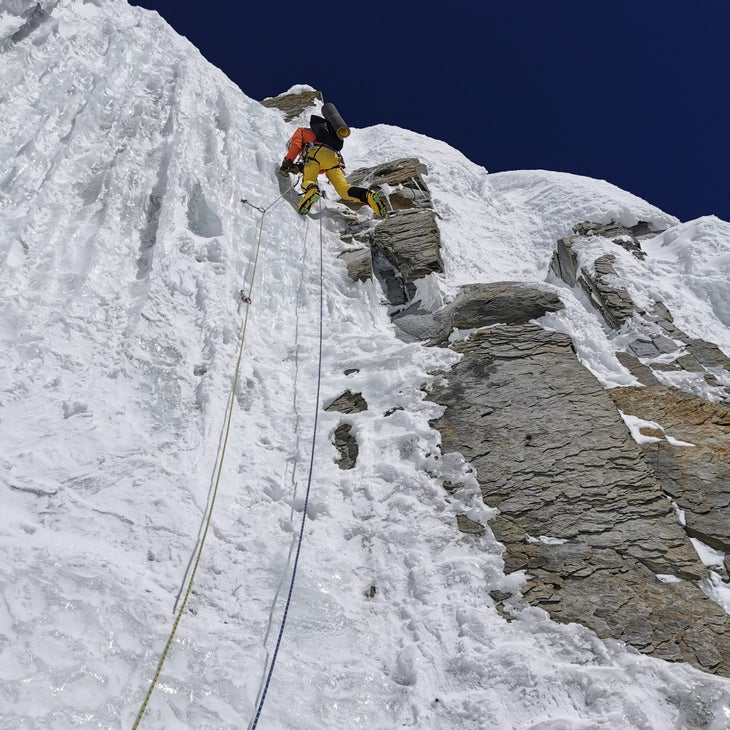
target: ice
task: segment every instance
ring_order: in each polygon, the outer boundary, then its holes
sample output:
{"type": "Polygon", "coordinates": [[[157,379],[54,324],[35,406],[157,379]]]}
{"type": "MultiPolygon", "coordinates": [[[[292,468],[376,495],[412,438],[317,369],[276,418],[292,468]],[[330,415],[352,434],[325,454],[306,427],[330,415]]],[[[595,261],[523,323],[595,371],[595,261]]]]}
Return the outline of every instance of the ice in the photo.
{"type": "MultiPolygon", "coordinates": [[[[440,412],[423,391],[459,358],[451,351],[401,342],[389,320],[377,284],[349,281],[329,206],[304,221],[280,195],[274,171],[293,126],[237,88],[155,14],[116,2],[40,2],[41,24],[2,49],[0,123],[0,322],[0,427],[3,515],[0,525],[0,728],[131,727],[159,661],[214,491],[218,456],[226,449],[211,524],[191,595],[141,728],[240,728],[250,723],[281,621],[312,463],[311,491],[288,619],[260,728],[521,728],[689,728],[702,715],[713,730],[728,726],[728,680],[650,658],[575,625],[560,625],[519,602],[523,574],[505,575],[501,547],[487,526],[494,509],[483,503],[473,474],[458,454],[442,454],[431,422],[440,412]],[[341,419],[351,425],[361,447],[355,470],[340,471],[331,437],[341,419]],[[363,393],[368,410],[346,415],[321,409],[347,389],[363,393]],[[487,525],[484,535],[464,535],[455,528],[459,513],[487,525]],[[508,592],[509,621],[495,606],[492,591],[508,592]],[[452,496],[441,487],[444,478],[464,485],[452,496]],[[320,281],[324,283],[320,370],[320,281]],[[228,403],[233,402],[230,431],[225,431],[228,403]],[[235,389],[240,338],[246,332],[235,389]]],[[[666,230],[642,265],[620,259],[639,297],[662,296],[673,311],[683,305],[680,326],[729,350],[726,223],[711,219],[685,224],[606,182],[542,170],[489,174],[447,144],[395,127],[353,128],[345,152],[349,170],[414,154],[424,161],[438,214],[446,272],[418,283],[421,306],[434,311],[465,283],[507,280],[529,282],[559,292],[567,308],[544,323],[572,335],[582,361],[608,386],[633,382],[615,358],[616,344],[576,294],[548,279],[554,242],[580,220],[648,222],[666,230]]],[[[18,17],[36,4],[17,0],[0,13],[0,38],[22,27],[18,17]]]]}

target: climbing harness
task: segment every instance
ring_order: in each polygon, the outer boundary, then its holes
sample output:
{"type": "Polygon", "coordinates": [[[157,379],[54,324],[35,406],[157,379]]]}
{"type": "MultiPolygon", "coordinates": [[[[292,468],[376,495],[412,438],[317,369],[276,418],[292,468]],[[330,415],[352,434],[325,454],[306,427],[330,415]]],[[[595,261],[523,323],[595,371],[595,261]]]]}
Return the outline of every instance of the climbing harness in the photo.
{"type": "Polygon", "coordinates": [[[317,158],[317,153],[322,148],[328,149],[336,154],[338,160],[338,164],[328,168],[322,168],[319,172],[326,172],[330,170],[339,168],[344,170],[345,166],[344,159],[340,151],[329,145],[319,142],[308,142],[302,147],[301,157],[302,164],[305,164],[310,161],[320,162],[317,158]]]}
{"type": "Polygon", "coordinates": [[[172,627],[160,657],[154,674],[131,730],[137,730],[146,711],[152,694],[156,686],[190,596],[195,577],[199,566],[205,542],[211,523],[212,515],[218,493],[226,450],[231,427],[236,392],[240,376],[242,358],[251,300],[251,292],[254,283],[261,245],[263,226],[265,215],[272,208],[296,185],[297,181],[281,194],[265,208],[254,205],[242,198],[241,202],[249,205],[261,213],[259,225],[253,266],[248,293],[241,289],[241,298],[247,304],[244,318],[239,333],[239,346],[232,385],[228,401],[219,443],[219,450],[207,506],[201,524],[201,531],[186,572],[173,612],[175,616],[172,627]]]}

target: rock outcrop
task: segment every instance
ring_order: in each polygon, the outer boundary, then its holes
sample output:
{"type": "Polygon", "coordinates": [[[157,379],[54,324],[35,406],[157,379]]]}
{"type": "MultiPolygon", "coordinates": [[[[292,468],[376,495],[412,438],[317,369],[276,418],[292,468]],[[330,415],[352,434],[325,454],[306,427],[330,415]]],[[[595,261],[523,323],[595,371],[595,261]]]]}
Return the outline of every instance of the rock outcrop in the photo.
{"type": "Polygon", "coordinates": [[[525,572],[528,578],[521,593],[525,601],[543,608],[556,620],[582,623],[602,637],[620,639],[643,651],[665,659],[686,661],[708,671],[730,674],[730,617],[702,592],[697,582],[707,575],[647,459],[630,435],[607,391],[576,359],[569,336],[546,331],[535,324],[513,324],[487,328],[451,346],[464,356],[428,397],[448,408],[433,425],[441,432],[443,452],[459,451],[475,470],[485,502],[501,512],[489,525],[504,547],[505,570],[525,572]]]}
{"type": "MultiPolygon", "coordinates": [[[[374,225],[354,217],[341,235],[344,242],[355,245],[340,255],[346,263],[350,277],[355,281],[375,277],[380,281],[389,304],[393,306],[403,306],[413,299],[416,291],[415,282],[433,272],[443,272],[440,235],[433,210],[430,192],[423,178],[426,173],[426,167],[415,158],[404,158],[371,168],[356,170],[347,177],[352,184],[379,189],[386,199],[390,214],[385,220],[374,225]]],[[[358,204],[347,204],[356,209],[358,204]]]]}
{"type": "Polygon", "coordinates": [[[340,423],[335,430],[333,440],[334,445],[340,455],[336,462],[340,469],[346,470],[355,468],[359,451],[359,447],[355,438],[351,433],[352,429],[351,424],[344,423],[340,423]]]}
{"type": "MultiPolygon", "coordinates": [[[[413,304],[393,313],[393,322],[405,337],[445,347],[453,331],[472,331],[469,338],[450,346],[464,356],[429,397],[448,408],[434,424],[441,434],[443,452],[458,451],[475,470],[486,503],[500,510],[489,526],[504,545],[507,571],[526,571],[522,599],[543,608],[557,621],[582,623],[604,638],[619,638],[635,648],[666,660],[685,661],[706,671],[730,674],[730,621],[725,611],[702,591],[699,583],[709,576],[688,537],[697,537],[707,544],[725,550],[729,520],[727,493],[720,486],[728,477],[726,412],[689,393],[676,391],[673,399],[665,398],[657,419],[643,401],[633,409],[675,427],[666,411],[682,412],[677,402],[697,400],[690,407],[712,445],[692,454],[677,443],[681,435],[658,446],[638,446],[615,406],[620,403],[629,408],[638,392],[649,398],[652,388],[607,390],[577,361],[569,336],[546,331],[533,321],[564,306],[554,293],[511,282],[465,286],[448,306],[432,314],[413,304]],[[680,524],[675,507],[685,511],[687,528],[680,524]]],[[[610,326],[640,322],[625,351],[618,354],[643,383],[658,384],[657,374],[675,357],[675,367],[701,373],[705,382],[712,382],[710,368],[725,367],[725,356],[713,344],[690,339],[673,324],[670,312],[659,302],[648,312],[638,309],[622,286],[609,254],[594,262],[593,270],[574,271],[573,285],[580,283],[610,326]]],[[[603,227],[615,242],[641,258],[640,237],[652,235],[644,224],[628,231],[619,227],[603,227]]],[[[459,529],[478,532],[479,526],[459,523],[459,529]]],[[[576,229],[596,236],[596,230],[588,225],[576,229]]],[[[700,440],[696,431],[681,431],[700,440]]]]}
{"type": "MultiPolygon", "coordinates": [[[[402,338],[447,347],[454,330],[470,332],[469,338],[449,345],[464,356],[429,397],[448,408],[433,425],[441,432],[443,452],[458,451],[475,470],[486,503],[500,510],[489,526],[505,548],[504,558],[507,571],[526,571],[522,600],[545,609],[557,621],[582,623],[604,638],[618,638],[642,651],[668,660],[684,661],[709,672],[730,674],[730,621],[726,612],[699,587],[709,575],[688,538],[693,535],[716,547],[725,546],[728,502],[718,484],[729,474],[727,461],[719,466],[709,494],[707,468],[697,468],[709,454],[688,455],[667,442],[653,449],[639,446],[630,435],[611,394],[579,363],[568,336],[546,331],[533,321],[564,306],[555,293],[513,281],[465,286],[450,303],[436,313],[426,312],[413,299],[413,281],[441,268],[440,246],[417,245],[421,237],[413,210],[393,227],[381,223],[368,236],[373,262],[390,303],[401,305],[390,312],[402,338]],[[674,506],[686,512],[687,531],[679,521],[674,506]],[[680,459],[686,460],[686,470],[676,469],[680,459]],[[697,479],[684,479],[695,467],[697,479]]],[[[699,373],[706,383],[713,384],[711,368],[726,367],[726,356],[710,343],[693,340],[675,326],[670,313],[660,301],[649,312],[638,309],[621,282],[610,253],[578,271],[573,244],[586,236],[603,235],[642,259],[641,240],[656,234],[643,222],[630,229],[584,223],[575,227],[576,236],[559,242],[552,268],[573,286],[581,285],[608,325],[617,330],[631,321],[633,334],[619,358],[643,384],[658,385],[662,369],[673,368],[699,373]]],[[[478,534],[483,527],[460,516],[458,530],[478,534]]],[[[713,451],[713,460],[728,445],[725,432],[717,434],[722,445],[713,451]]],[[[632,389],[626,389],[620,402],[630,402],[632,389]]],[[[715,428],[721,430],[724,416],[716,415],[715,428]]]]}
{"type": "Polygon", "coordinates": [[[367,409],[367,402],[360,392],[354,393],[349,390],[347,390],[331,402],[324,410],[335,411],[349,414],[361,412],[367,409]]]}
{"type": "Polygon", "coordinates": [[[284,94],[274,97],[270,97],[261,101],[261,104],[269,108],[275,108],[284,112],[285,121],[291,121],[308,109],[312,107],[317,101],[321,102],[323,98],[321,91],[303,91],[298,93],[284,94]]]}
{"type": "MultiPolygon", "coordinates": [[[[575,225],[574,235],[558,240],[550,270],[570,286],[581,288],[608,326],[623,333],[618,358],[642,385],[608,390],[578,361],[569,336],[543,329],[535,320],[564,306],[552,288],[512,281],[464,286],[439,312],[424,311],[416,296],[418,280],[443,269],[439,231],[424,167],[416,158],[406,158],[348,175],[351,183],[379,188],[389,202],[389,217],[381,222],[359,217],[354,203],[341,237],[348,248],[342,255],[352,280],[378,279],[399,337],[433,346],[450,347],[462,355],[460,361],[433,386],[428,397],[447,408],[432,425],[440,431],[443,453],[458,452],[474,471],[486,503],[499,511],[488,525],[504,547],[505,570],[524,572],[521,600],[544,609],[557,621],[582,623],[604,638],[620,639],[643,652],[672,661],[685,661],[705,671],[730,675],[730,615],[700,587],[709,576],[689,537],[730,553],[730,409],[723,402],[730,399],[730,360],[716,345],[690,337],[677,326],[664,303],[656,301],[648,310],[636,306],[616,267],[618,254],[604,252],[579,267],[578,251],[585,240],[600,236],[643,260],[642,242],[656,234],[646,222],[631,227],[585,222],[575,225]],[[690,374],[686,391],[668,386],[667,372],[690,374]],[[637,444],[625,420],[631,415],[648,424],[637,444]],[[709,389],[713,403],[698,397],[709,389]]],[[[342,469],[354,468],[358,451],[351,424],[342,420],[333,434],[342,469]]],[[[350,415],[366,407],[360,395],[348,391],[327,407],[350,415]]],[[[512,619],[515,601],[511,593],[496,591],[491,594],[502,614],[512,619]]],[[[458,514],[457,529],[479,536],[487,527],[458,514]]],[[[445,495],[449,498],[462,486],[444,480],[445,495]]],[[[728,560],[724,568],[712,569],[727,580],[728,560]]]]}
{"type": "Polygon", "coordinates": [[[644,432],[648,442],[641,445],[646,459],[661,482],[664,492],[672,498],[684,513],[687,534],[716,549],[730,555],[730,406],[712,403],[678,389],[661,386],[651,386],[643,388],[617,388],[609,391],[610,396],[622,412],[656,423],[661,428],[644,432]]]}
{"type": "Polygon", "coordinates": [[[578,257],[575,249],[581,241],[594,236],[607,238],[617,245],[630,251],[638,258],[642,258],[641,241],[655,235],[646,223],[640,223],[630,229],[613,224],[605,226],[585,222],[574,226],[575,235],[559,240],[551,264],[552,272],[571,286],[580,286],[609,327],[617,331],[630,321],[631,325],[626,343],[617,355],[621,363],[644,385],[655,385],[664,381],[663,374],[674,372],[692,373],[695,379],[694,392],[706,391],[709,384],[715,400],[730,402],[730,389],[720,383],[730,381],[730,359],[713,343],[690,337],[677,326],[671,313],[663,303],[657,300],[649,310],[637,306],[620,280],[620,276],[614,266],[615,258],[612,254],[603,254],[578,270],[578,257]],[[719,370],[725,371],[722,379],[717,378],[719,370]]]}
{"type": "Polygon", "coordinates": [[[535,289],[516,282],[497,282],[486,284],[475,284],[464,286],[449,304],[433,314],[421,311],[417,305],[393,314],[394,323],[405,339],[415,339],[425,341],[432,345],[444,345],[454,330],[471,330],[503,323],[523,323],[564,308],[563,303],[555,293],[535,289]]]}
{"type": "MultiPolygon", "coordinates": [[[[340,421],[333,434],[333,444],[341,456],[336,462],[340,468],[344,470],[354,468],[356,464],[359,450],[356,438],[352,433],[352,424],[340,421]]],[[[346,414],[354,414],[367,410],[367,402],[361,394],[347,390],[331,402],[324,410],[334,411],[346,414]]]]}

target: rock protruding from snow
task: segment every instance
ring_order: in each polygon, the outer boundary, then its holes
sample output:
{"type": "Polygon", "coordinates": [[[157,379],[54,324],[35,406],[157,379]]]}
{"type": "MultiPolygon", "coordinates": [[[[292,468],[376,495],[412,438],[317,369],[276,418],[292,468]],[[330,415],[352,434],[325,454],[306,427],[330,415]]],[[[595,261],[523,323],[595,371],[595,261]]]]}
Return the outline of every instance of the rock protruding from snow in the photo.
{"type": "Polygon", "coordinates": [[[392,211],[416,209],[432,209],[431,193],[423,177],[427,172],[427,167],[418,159],[413,157],[397,159],[371,168],[361,168],[348,175],[348,181],[353,185],[376,188],[385,192],[389,207],[392,211]]]}
{"type": "MultiPolygon", "coordinates": [[[[341,256],[346,261],[349,277],[358,282],[374,276],[380,281],[390,305],[401,306],[414,299],[416,291],[415,281],[435,272],[443,272],[440,233],[432,207],[431,194],[423,178],[428,169],[416,158],[402,158],[370,168],[361,168],[348,175],[348,181],[352,184],[378,189],[386,199],[390,214],[386,219],[373,225],[370,221],[363,222],[355,217],[349,221],[341,236],[346,243],[359,242],[364,248],[345,251],[341,256]]],[[[362,204],[347,202],[348,207],[359,208],[362,204]]]]}
{"type": "Polygon", "coordinates": [[[261,101],[261,104],[269,108],[275,108],[284,112],[284,119],[288,122],[295,119],[308,109],[314,109],[323,99],[321,91],[313,90],[303,90],[295,93],[286,93],[273,97],[267,98],[261,101]]]}
{"type": "Polygon", "coordinates": [[[430,345],[444,345],[455,330],[469,330],[501,324],[522,324],[538,318],[549,312],[557,312],[565,307],[556,293],[532,288],[518,282],[497,282],[466,285],[461,288],[453,300],[443,308],[432,314],[422,311],[416,304],[395,315],[393,321],[406,338],[428,341],[430,345]]]}
{"type": "Polygon", "coordinates": [[[610,253],[592,256],[581,248],[581,255],[577,249],[594,237],[608,238],[641,260],[644,256],[640,243],[654,236],[647,224],[641,223],[630,229],[614,224],[600,226],[596,224],[582,223],[574,227],[575,235],[559,240],[551,265],[552,272],[572,287],[580,286],[608,325],[614,330],[626,330],[617,356],[621,363],[644,385],[666,384],[671,374],[693,374],[690,378],[681,378],[683,388],[691,392],[710,392],[715,400],[730,401],[730,388],[722,384],[730,382],[730,360],[716,344],[697,338],[691,337],[676,324],[670,310],[660,301],[655,301],[649,306],[638,306],[629,292],[620,272],[616,267],[617,257],[610,253]]]}
{"type": "MultiPolygon", "coordinates": [[[[333,444],[341,456],[335,461],[342,470],[355,468],[359,451],[356,438],[352,433],[352,424],[341,422],[334,431],[333,444]]],[[[367,410],[368,406],[367,402],[361,393],[347,390],[331,402],[324,410],[335,411],[347,414],[354,414],[367,410]]]]}
{"type": "Polygon", "coordinates": [[[440,251],[440,234],[433,212],[429,210],[401,211],[398,215],[388,218],[374,229],[373,238],[373,245],[383,255],[396,271],[401,283],[399,287],[403,297],[403,302],[392,300],[398,297],[391,298],[392,303],[403,303],[412,298],[415,293],[414,281],[436,272],[443,272],[443,264],[440,251]]]}
{"type": "Polygon", "coordinates": [[[359,449],[356,438],[352,434],[352,424],[340,423],[335,430],[333,440],[334,445],[340,455],[336,462],[340,469],[345,470],[353,469],[356,465],[359,449]]]}
{"type": "Polygon", "coordinates": [[[452,347],[464,356],[432,391],[430,398],[448,408],[434,424],[441,433],[443,453],[458,451],[476,471],[485,502],[501,512],[489,525],[505,548],[504,560],[508,571],[526,571],[527,579],[522,592],[525,601],[545,609],[555,621],[583,623],[602,637],[621,639],[643,652],[669,660],[686,661],[706,671],[730,674],[730,617],[701,591],[696,582],[707,574],[642,451],[630,435],[606,389],[576,358],[570,337],[529,324],[501,325],[480,331],[452,347]]]}
{"type": "Polygon", "coordinates": [[[368,409],[367,403],[361,393],[357,393],[347,390],[330,403],[324,410],[335,411],[349,414],[361,412],[368,409]]]}
{"type": "Polygon", "coordinates": [[[577,255],[573,248],[573,244],[582,238],[593,236],[599,236],[610,239],[630,252],[640,259],[645,258],[645,252],[641,249],[640,241],[648,237],[655,236],[662,231],[654,231],[649,223],[641,221],[634,226],[628,227],[616,223],[600,224],[586,221],[576,224],[573,229],[575,235],[562,238],[559,241],[551,263],[551,267],[555,274],[572,286],[578,281],[579,276],[577,255]]]}
{"type": "Polygon", "coordinates": [[[445,325],[442,335],[447,337],[453,329],[466,330],[499,324],[522,324],[538,318],[549,312],[557,312],[565,307],[555,292],[543,291],[517,283],[503,282],[490,284],[476,284],[463,286],[455,298],[439,315],[445,325]]]}
{"type": "Polygon", "coordinates": [[[373,276],[372,255],[369,247],[367,248],[357,248],[341,252],[339,256],[346,264],[348,276],[354,281],[366,281],[371,280],[373,276]]]}
{"type": "Polygon", "coordinates": [[[628,387],[611,389],[609,393],[621,411],[660,426],[641,447],[661,482],[664,490],[685,513],[686,529],[689,535],[718,550],[730,554],[730,406],[712,403],[676,388],[654,386],[639,388],[628,387]]]}

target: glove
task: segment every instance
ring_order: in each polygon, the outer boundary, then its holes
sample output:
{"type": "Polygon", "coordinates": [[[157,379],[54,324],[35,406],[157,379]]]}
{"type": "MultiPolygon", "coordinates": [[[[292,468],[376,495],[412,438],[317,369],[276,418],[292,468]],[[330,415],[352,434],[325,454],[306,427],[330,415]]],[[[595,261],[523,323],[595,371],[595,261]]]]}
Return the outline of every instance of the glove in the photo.
{"type": "Polygon", "coordinates": [[[295,163],[288,159],[284,159],[278,173],[286,177],[290,173],[295,174],[299,172],[299,167],[295,163]]]}

